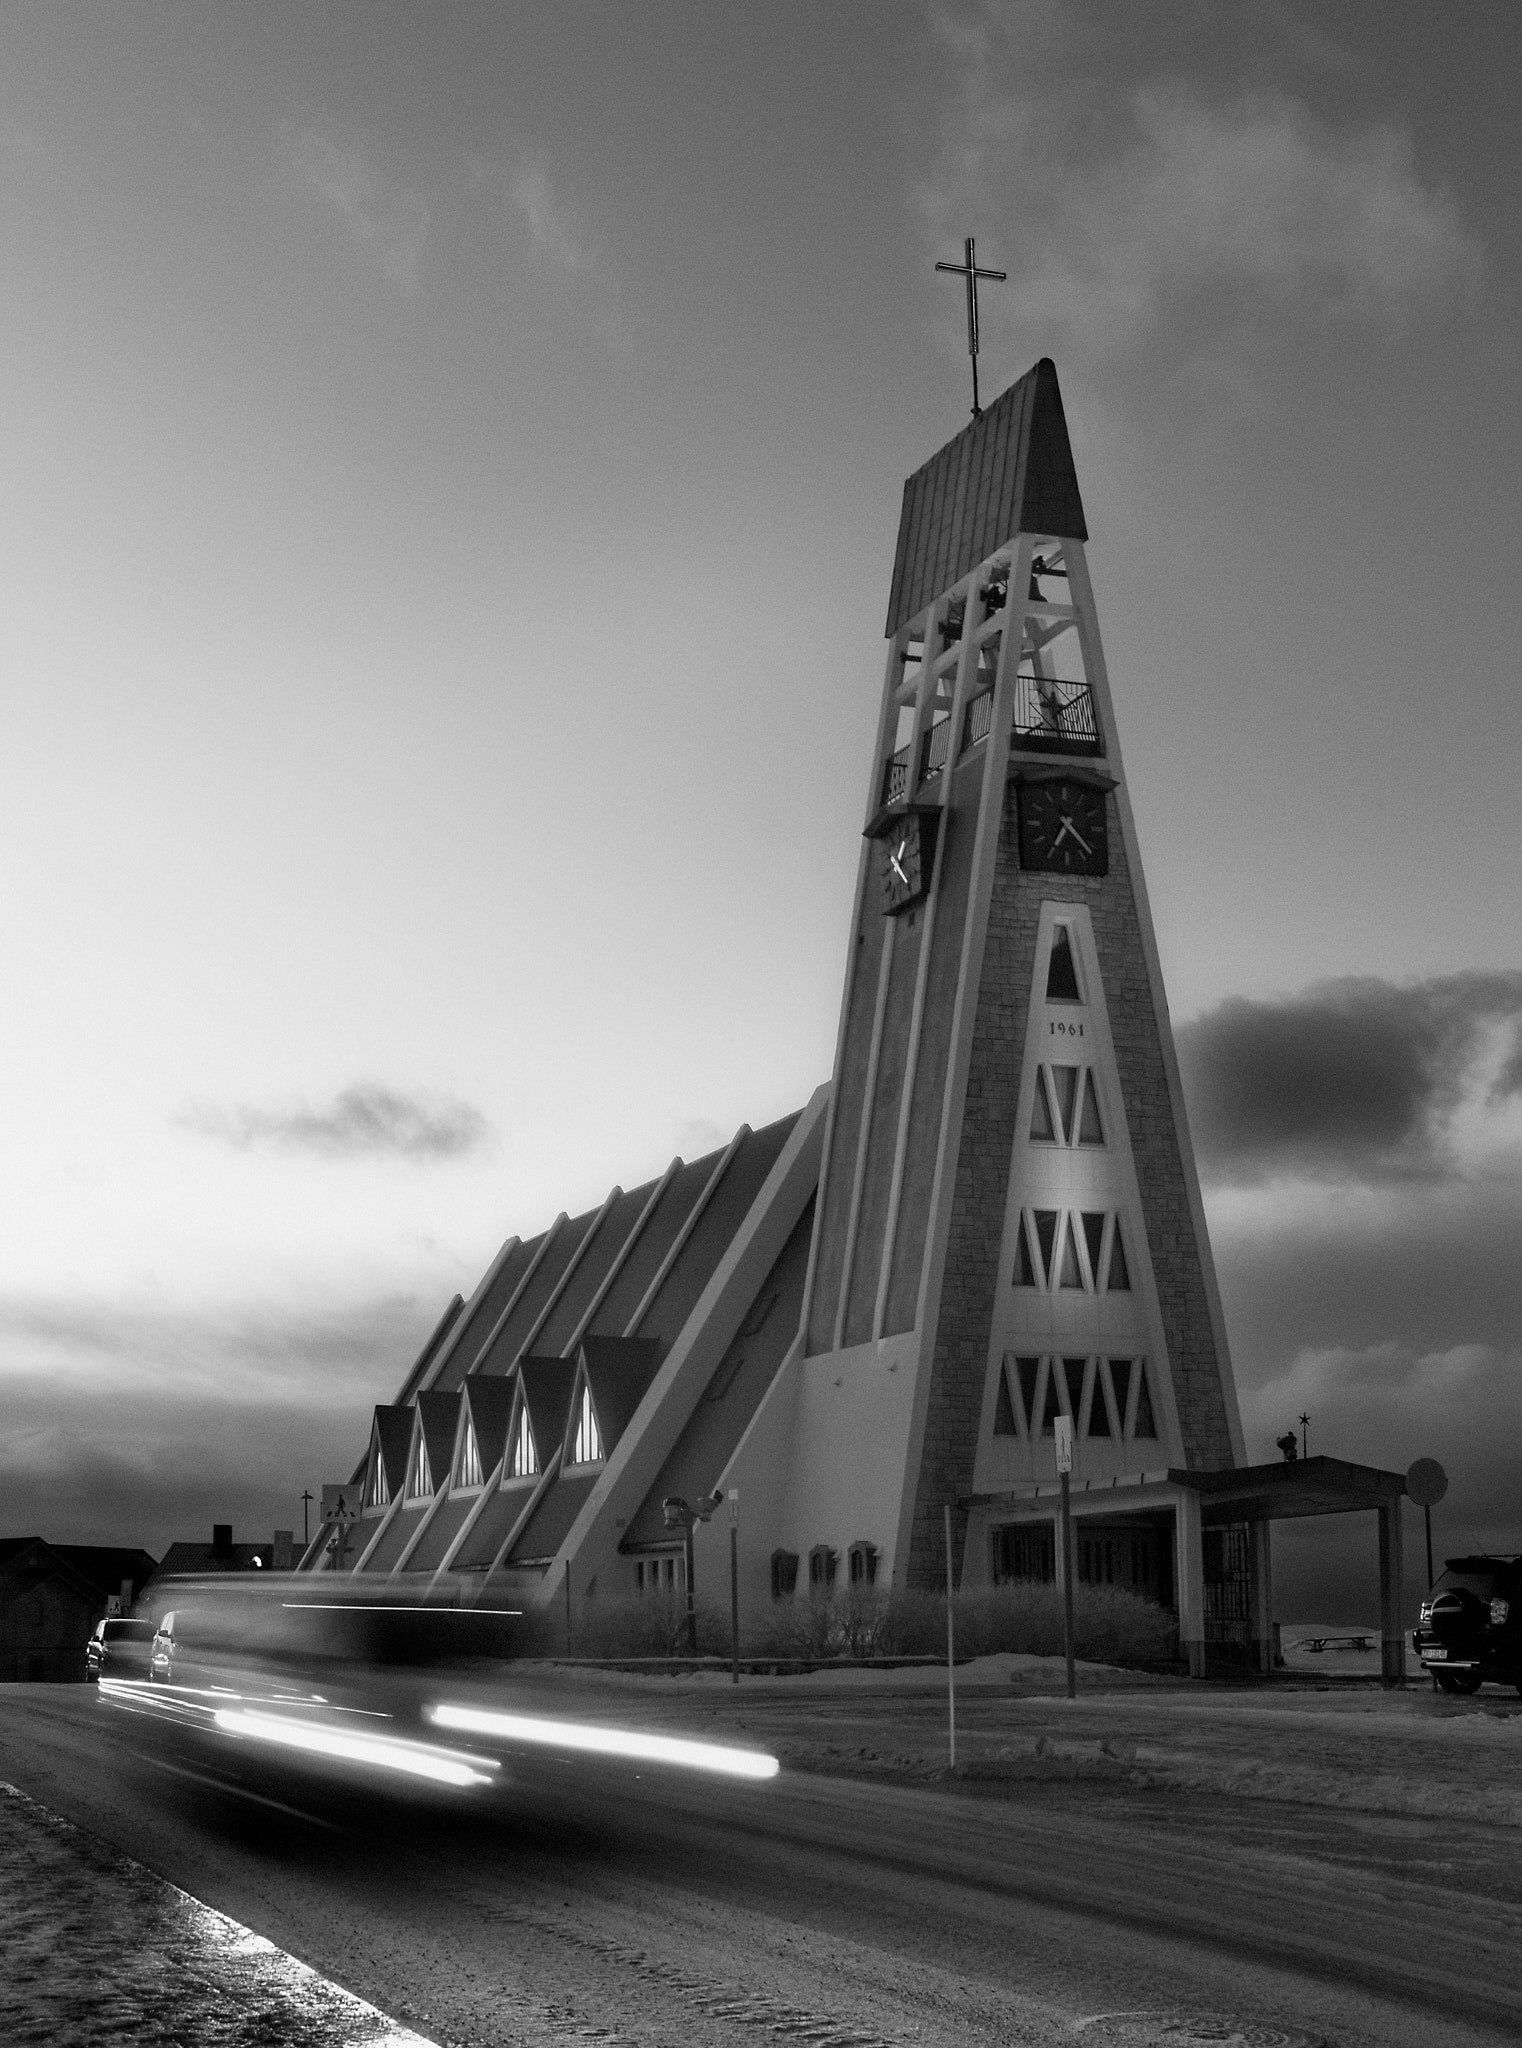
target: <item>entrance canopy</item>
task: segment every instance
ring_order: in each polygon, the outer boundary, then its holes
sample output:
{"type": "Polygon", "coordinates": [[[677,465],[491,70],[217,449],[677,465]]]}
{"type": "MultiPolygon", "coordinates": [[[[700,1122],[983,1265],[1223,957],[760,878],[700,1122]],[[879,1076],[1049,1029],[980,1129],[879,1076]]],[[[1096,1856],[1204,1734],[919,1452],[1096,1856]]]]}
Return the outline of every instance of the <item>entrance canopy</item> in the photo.
{"type": "MultiPolygon", "coordinates": [[[[1364,1511],[1378,1513],[1383,1678],[1389,1683],[1404,1683],[1404,1635],[1401,1615],[1403,1550],[1400,1503],[1406,1496],[1406,1475],[1322,1456],[1203,1472],[1171,1468],[1088,1482],[1075,1474],[1070,1493],[1073,1521],[1171,1509],[1175,1533],[1174,1579],[1177,1595],[1181,1649],[1195,1673],[1205,1669],[1205,1596],[1202,1531],[1245,1523],[1253,1531],[1251,1626],[1259,1668],[1270,1668],[1272,1635],[1268,1525],[1276,1520],[1364,1511]]],[[[969,1530],[1056,1520],[1061,1486],[1050,1482],[1001,1492],[967,1496],[958,1504],[969,1512],[969,1530]]],[[[1057,1566],[1060,1577],[1070,1568],[1058,1544],[1057,1566]]]]}

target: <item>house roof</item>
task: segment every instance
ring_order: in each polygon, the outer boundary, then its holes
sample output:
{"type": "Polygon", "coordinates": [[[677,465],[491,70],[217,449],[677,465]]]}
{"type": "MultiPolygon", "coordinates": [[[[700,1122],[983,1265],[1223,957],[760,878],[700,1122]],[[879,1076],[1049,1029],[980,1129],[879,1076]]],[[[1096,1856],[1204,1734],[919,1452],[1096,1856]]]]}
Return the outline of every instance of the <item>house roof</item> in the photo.
{"type": "Polygon", "coordinates": [[[177,1542],[170,1545],[152,1577],[155,1581],[190,1574],[241,1572],[258,1568],[272,1569],[274,1552],[272,1543],[233,1543],[228,1550],[219,1550],[209,1542],[177,1542]]]}
{"type": "Polygon", "coordinates": [[[388,1496],[394,1498],[404,1485],[414,1425],[414,1411],[410,1405],[388,1404],[375,1407],[372,1429],[372,1443],[378,1437],[387,1482],[388,1496]]]}
{"type": "Polygon", "coordinates": [[[0,1539],[0,1574],[13,1568],[31,1569],[25,1553],[35,1549],[65,1563],[83,1582],[107,1596],[119,1593],[122,1581],[131,1579],[135,1591],[143,1586],[156,1569],[155,1559],[139,1548],[51,1543],[39,1537],[0,1539]]]}
{"type": "Polygon", "coordinates": [[[460,1408],[460,1394],[458,1388],[447,1391],[432,1390],[420,1393],[416,1402],[420,1424],[426,1445],[433,1490],[437,1489],[450,1477],[460,1408]]]}
{"type": "Polygon", "coordinates": [[[890,636],[1018,532],[1087,539],[1087,531],[1054,363],[1044,357],[906,481],[886,629],[890,636]]]}
{"type": "Polygon", "coordinates": [[[515,1392],[514,1379],[495,1376],[476,1375],[464,1381],[464,1393],[471,1417],[484,1477],[489,1477],[504,1457],[515,1392]]]}
{"type": "Polygon", "coordinates": [[[602,1438],[604,1455],[610,1455],[629,1423],[658,1369],[662,1348],[658,1340],[589,1336],[580,1349],[602,1438]]]}

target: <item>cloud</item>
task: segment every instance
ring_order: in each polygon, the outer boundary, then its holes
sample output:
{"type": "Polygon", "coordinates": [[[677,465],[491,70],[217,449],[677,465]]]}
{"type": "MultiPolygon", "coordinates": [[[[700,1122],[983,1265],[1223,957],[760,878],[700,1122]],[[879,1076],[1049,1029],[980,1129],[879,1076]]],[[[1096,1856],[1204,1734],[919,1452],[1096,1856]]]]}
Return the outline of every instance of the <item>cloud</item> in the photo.
{"type": "Polygon", "coordinates": [[[456,1097],[405,1094],[376,1083],[359,1083],[339,1093],[327,1107],[193,1104],[175,1119],[183,1126],[241,1149],[264,1147],[340,1160],[386,1156],[411,1160],[456,1158],[483,1147],[490,1139],[493,1127],[478,1109],[456,1097]]]}
{"type": "Polygon", "coordinates": [[[240,1538],[267,1539],[275,1526],[301,1530],[300,1493],[349,1476],[364,1452],[370,1408],[395,1393],[436,1319],[441,1302],[379,1295],[354,1302],[290,1308],[269,1301],[190,1309],[133,1299],[0,1298],[0,1492],[10,1533],[41,1533],[59,1541],[139,1542],[157,1557],[175,1539],[205,1539],[213,1521],[233,1521],[240,1538]]]}
{"type": "Polygon", "coordinates": [[[525,261],[574,305],[579,323],[609,348],[620,351],[629,345],[634,329],[617,274],[599,244],[558,188],[556,179],[542,155],[524,143],[498,151],[479,151],[466,159],[466,175],[485,200],[491,236],[508,248],[514,283],[520,282],[525,261]]]}
{"type": "Polygon", "coordinates": [[[1499,1132],[1498,1109],[1522,1094],[1522,971],[1469,973],[1398,986],[1369,976],[1324,982],[1296,996],[1272,1001],[1232,999],[1177,1032],[1190,1121],[1205,1179],[1247,1186],[1286,1176],[1355,1183],[1439,1178],[1461,1172],[1466,1151],[1484,1153],[1484,1131],[1499,1132]]]}
{"type": "Polygon", "coordinates": [[[300,129],[285,123],[277,136],[282,156],[294,179],[336,213],[365,258],[400,291],[410,294],[418,289],[423,251],[430,223],[430,210],[420,192],[385,176],[359,148],[339,143],[311,128],[300,129]]]}
{"type": "Polygon", "coordinates": [[[546,169],[540,163],[522,167],[506,179],[507,197],[528,228],[533,255],[547,260],[570,275],[599,272],[603,266],[596,250],[585,240],[553,192],[546,169]]]}
{"type": "Polygon", "coordinates": [[[1198,346],[1212,328],[1291,309],[1322,319],[1374,314],[1386,320],[1474,280],[1478,253],[1447,190],[1418,171],[1409,131],[1393,122],[1332,125],[1283,92],[1225,93],[1168,73],[1128,86],[1104,79],[1104,43],[1090,22],[1058,6],[972,8],[941,16],[941,33],[954,57],[939,162],[919,193],[919,212],[939,245],[969,220],[996,219],[1002,236],[988,258],[1010,272],[1015,318],[1047,346],[1093,356],[1124,351],[1175,313],[1187,313],[1198,346]]]}

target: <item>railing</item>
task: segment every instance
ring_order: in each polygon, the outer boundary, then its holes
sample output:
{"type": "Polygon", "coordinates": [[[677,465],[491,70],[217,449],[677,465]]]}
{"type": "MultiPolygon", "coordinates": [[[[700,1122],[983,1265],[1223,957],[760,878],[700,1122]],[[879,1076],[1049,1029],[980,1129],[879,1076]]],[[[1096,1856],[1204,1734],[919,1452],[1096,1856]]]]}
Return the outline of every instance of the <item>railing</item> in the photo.
{"type": "Polygon", "coordinates": [[[931,780],[941,772],[945,765],[949,753],[950,720],[949,716],[940,719],[931,726],[925,734],[922,745],[921,781],[931,780]]]}
{"type": "Polygon", "coordinates": [[[987,738],[992,725],[993,690],[989,687],[969,700],[966,709],[961,751],[964,753],[987,738]]]}
{"type": "Polygon", "coordinates": [[[1073,752],[1100,753],[1101,747],[1090,686],[1076,681],[1019,673],[1014,679],[1016,696],[1013,726],[1014,741],[1023,748],[1073,752]]]}
{"type": "Polygon", "coordinates": [[[887,804],[900,800],[909,793],[909,777],[912,748],[912,743],[897,751],[885,764],[881,802],[887,804]]]}

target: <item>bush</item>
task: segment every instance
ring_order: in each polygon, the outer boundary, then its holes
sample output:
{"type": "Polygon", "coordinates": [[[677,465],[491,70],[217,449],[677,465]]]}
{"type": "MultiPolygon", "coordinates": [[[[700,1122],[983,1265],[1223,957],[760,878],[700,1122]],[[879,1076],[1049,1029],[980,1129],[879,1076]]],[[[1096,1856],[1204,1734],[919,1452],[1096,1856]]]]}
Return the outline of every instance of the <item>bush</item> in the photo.
{"type": "MultiPolygon", "coordinates": [[[[741,1645],[748,1653],[792,1657],[939,1655],[946,1648],[946,1604],[944,1595],[920,1591],[849,1591],[806,1595],[779,1605],[760,1646],[741,1645]]],[[[1063,1607],[1056,1584],[1013,1583],[959,1594],[954,1601],[955,1649],[960,1658],[1004,1652],[1059,1656],[1063,1649],[1063,1607]]],[[[1176,1655],[1176,1626],[1172,1613],[1119,1587],[1075,1586],[1075,1654],[1087,1660],[1121,1664],[1162,1662],[1176,1655]]]]}

